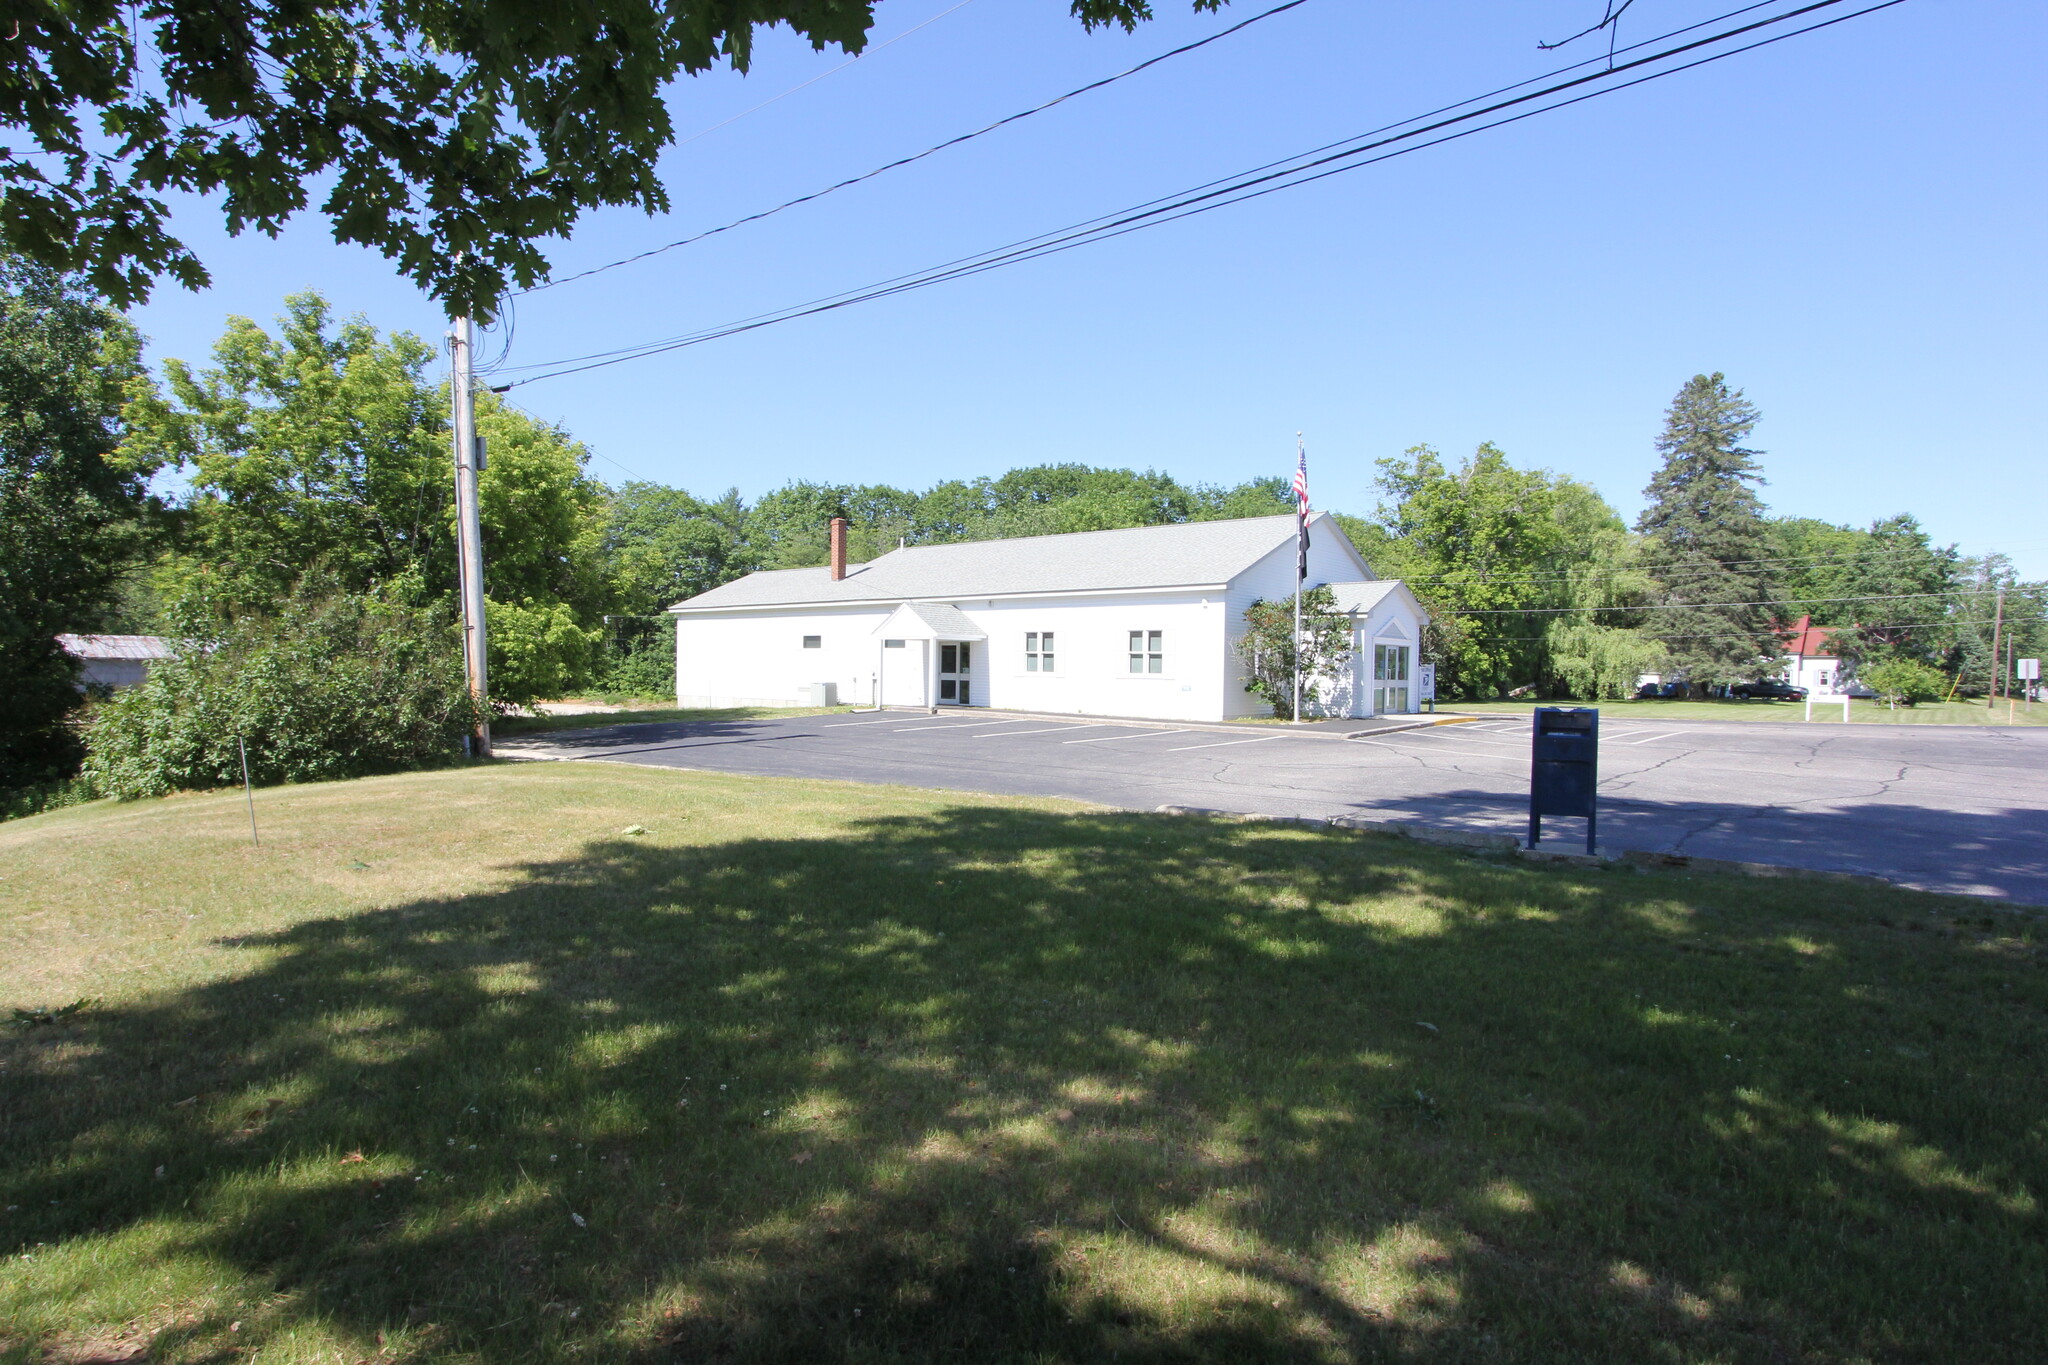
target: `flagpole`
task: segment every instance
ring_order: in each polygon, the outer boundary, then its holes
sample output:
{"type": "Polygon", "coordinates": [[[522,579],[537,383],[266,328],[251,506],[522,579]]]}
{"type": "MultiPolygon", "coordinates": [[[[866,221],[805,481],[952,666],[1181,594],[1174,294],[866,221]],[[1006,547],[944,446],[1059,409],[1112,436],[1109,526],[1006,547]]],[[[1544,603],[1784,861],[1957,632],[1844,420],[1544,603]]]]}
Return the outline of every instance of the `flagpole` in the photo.
{"type": "MultiPolygon", "coordinates": [[[[1293,724],[1301,724],[1301,608],[1302,584],[1305,573],[1305,553],[1298,553],[1296,581],[1293,610],[1293,724]]],[[[1297,531],[1298,547],[1306,532],[1307,506],[1305,471],[1305,447],[1301,433],[1297,432],[1298,466],[1295,486],[1297,497],[1297,531]]]]}

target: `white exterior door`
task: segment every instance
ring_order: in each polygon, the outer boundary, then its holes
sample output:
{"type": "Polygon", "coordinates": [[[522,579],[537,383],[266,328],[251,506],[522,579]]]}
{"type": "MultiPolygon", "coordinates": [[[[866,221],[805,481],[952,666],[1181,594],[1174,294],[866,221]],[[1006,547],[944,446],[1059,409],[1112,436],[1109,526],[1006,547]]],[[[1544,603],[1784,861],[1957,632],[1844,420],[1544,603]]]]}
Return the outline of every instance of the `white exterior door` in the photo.
{"type": "Polygon", "coordinates": [[[1406,714],[1412,709],[1410,675],[1410,645],[1379,643],[1373,646],[1373,679],[1372,683],[1373,715],[1406,714]]]}

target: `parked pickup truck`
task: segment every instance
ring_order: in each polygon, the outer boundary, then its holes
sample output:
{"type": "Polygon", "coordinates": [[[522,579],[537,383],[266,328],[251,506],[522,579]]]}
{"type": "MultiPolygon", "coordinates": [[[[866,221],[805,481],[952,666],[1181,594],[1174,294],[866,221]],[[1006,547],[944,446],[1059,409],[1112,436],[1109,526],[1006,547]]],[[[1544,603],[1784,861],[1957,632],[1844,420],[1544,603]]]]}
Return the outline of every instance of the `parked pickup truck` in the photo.
{"type": "Polygon", "coordinates": [[[1776,680],[1759,680],[1752,682],[1739,684],[1731,688],[1731,695],[1741,698],[1802,701],[1809,695],[1807,689],[1776,680]]]}

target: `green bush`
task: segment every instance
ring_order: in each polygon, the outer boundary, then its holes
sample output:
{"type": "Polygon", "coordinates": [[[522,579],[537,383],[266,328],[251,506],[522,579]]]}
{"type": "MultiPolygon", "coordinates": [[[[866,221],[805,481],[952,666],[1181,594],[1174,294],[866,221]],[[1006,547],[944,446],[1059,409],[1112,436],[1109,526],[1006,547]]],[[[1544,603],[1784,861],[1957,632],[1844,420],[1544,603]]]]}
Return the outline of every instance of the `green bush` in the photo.
{"type": "Polygon", "coordinates": [[[458,634],[436,613],[358,596],[301,594],[287,601],[277,616],[220,623],[188,620],[176,658],[155,665],[146,682],[99,705],[87,734],[86,777],[100,793],[127,799],[240,783],[239,739],[246,742],[251,777],[260,782],[327,780],[437,765],[455,760],[475,716],[462,673],[458,634]]]}
{"type": "Polygon", "coordinates": [[[630,653],[619,656],[597,681],[597,690],[604,694],[641,698],[673,698],[676,692],[676,662],[672,639],[661,638],[630,653]]]}
{"type": "Polygon", "coordinates": [[[523,706],[536,701],[563,697],[587,685],[595,652],[596,634],[579,626],[570,610],[561,604],[537,603],[530,599],[519,604],[486,601],[486,629],[489,652],[489,689],[494,701],[523,706]]]}
{"type": "Polygon", "coordinates": [[[1933,668],[1913,660],[1897,659],[1858,672],[1859,680],[1876,692],[1881,700],[1910,707],[1920,702],[1941,701],[1950,691],[1950,678],[1933,668]]]}
{"type": "Polygon", "coordinates": [[[86,778],[71,778],[51,782],[0,789],[0,821],[20,818],[95,800],[100,794],[86,778]]]}

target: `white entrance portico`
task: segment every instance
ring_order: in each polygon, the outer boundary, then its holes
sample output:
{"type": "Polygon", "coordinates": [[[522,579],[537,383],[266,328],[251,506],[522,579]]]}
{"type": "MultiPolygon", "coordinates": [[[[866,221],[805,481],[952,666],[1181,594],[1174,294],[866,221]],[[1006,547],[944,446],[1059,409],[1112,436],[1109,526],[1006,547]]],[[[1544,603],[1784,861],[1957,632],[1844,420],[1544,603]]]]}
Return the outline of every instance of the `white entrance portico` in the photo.
{"type": "Polygon", "coordinates": [[[876,694],[882,704],[930,707],[987,705],[987,686],[976,686],[977,676],[985,678],[985,656],[986,633],[958,608],[946,603],[910,602],[900,605],[872,632],[877,640],[876,694]]]}

